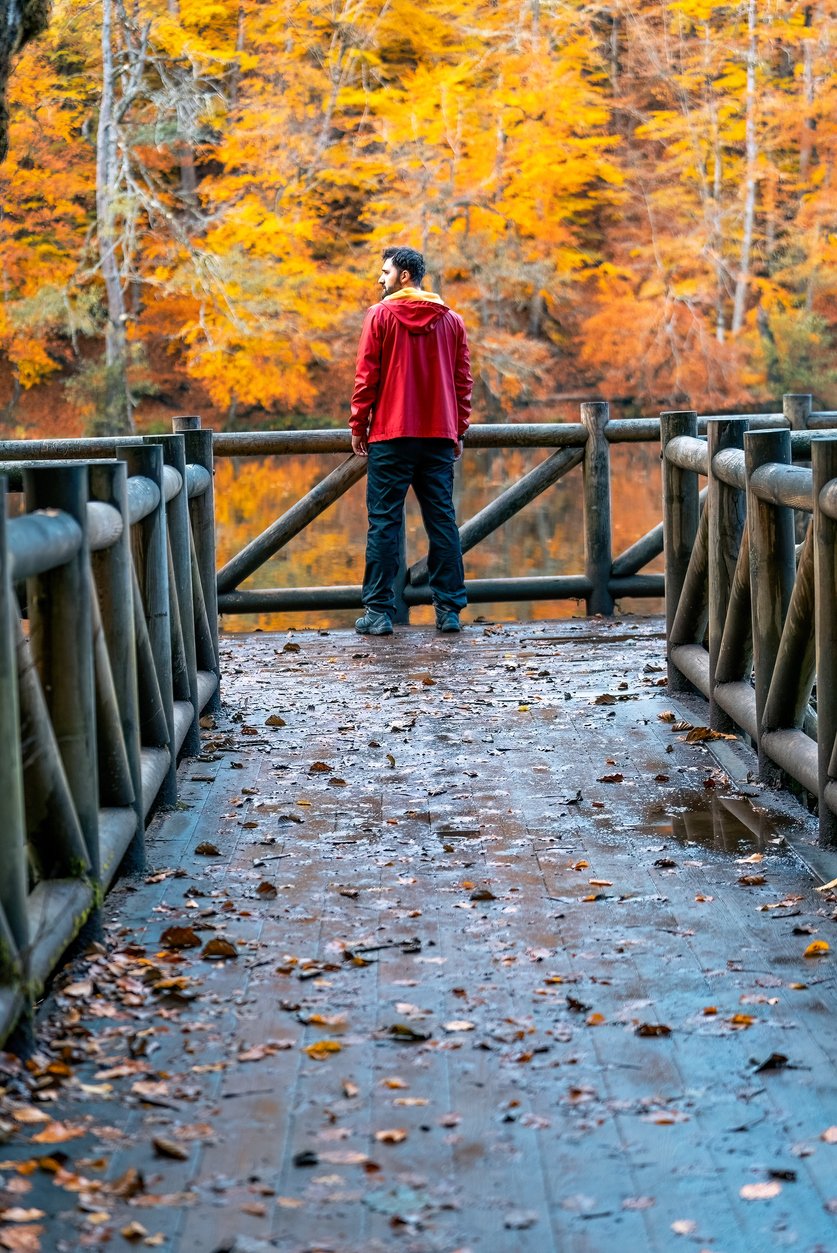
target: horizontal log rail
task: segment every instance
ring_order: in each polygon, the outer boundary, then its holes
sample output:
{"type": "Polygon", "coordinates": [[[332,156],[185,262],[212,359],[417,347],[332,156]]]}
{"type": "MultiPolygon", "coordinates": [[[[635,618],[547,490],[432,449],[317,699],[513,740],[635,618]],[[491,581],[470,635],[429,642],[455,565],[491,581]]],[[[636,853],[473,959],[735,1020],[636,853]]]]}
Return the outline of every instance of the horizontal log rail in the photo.
{"type": "MultiPolygon", "coordinates": [[[[610,613],[619,597],[661,597],[664,576],[640,572],[663,552],[663,532],[661,523],[616,557],[612,555],[609,446],[659,438],[659,421],[609,420],[609,407],[604,401],[582,404],[580,423],[497,424],[471,426],[465,438],[466,449],[525,448],[553,450],[552,454],[459,527],[463,553],[486,539],[576,467],[582,466],[584,511],[585,570],[574,575],[466,580],[466,589],[471,603],[506,602],[540,599],[584,599],[588,612],[610,613]]],[[[249,589],[240,585],[366,475],[366,461],[350,456],[227,562],[218,574],[218,605],[221,613],[284,612],[362,608],[361,586],[249,589]]],[[[214,433],[214,457],[352,452],[348,431],[319,431],[214,433]]],[[[410,606],[432,602],[427,583],[427,560],[425,555],[407,566],[406,559],[399,577],[400,600],[396,619],[407,622],[410,606]]]]}
{"type": "Polygon", "coordinates": [[[176,759],[198,752],[201,712],[219,707],[219,675],[211,433],[188,428],[170,436],[110,441],[37,442],[37,459],[26,458],[30,441],[2,445],[12,487],[23,494],[25,513],[7,517],[8,478],[0,476],[0,886],[0,1043],[18,1022],[24,1031],[32,1004],[69,943],[85,925],[95,934],[98,906],[120,868],[143,868],[145,823],[156,806],[173,804],[177,796],[176,759]]]}
{"type": "Polygon", "coordinates": [[[837,445],[837,414],[810,414],[810,397],[786,396],[784,427],[755,416],[710,418],[702,440],[695,412],[663,414],[662,427],[668,674],[671,690],[697,692],[708,700],[711,729],[745,733],[758,751],[761,777],[773,784],[793,782],[811,795],[818,806],[821,844],[837,847],[837,445]],[[699,483],[707,479],[701,510],[699,483]],[[806,420],[817,430],[799,429],[806,420]],[[809,458],[811,465],[793,464],[809,458]]]}

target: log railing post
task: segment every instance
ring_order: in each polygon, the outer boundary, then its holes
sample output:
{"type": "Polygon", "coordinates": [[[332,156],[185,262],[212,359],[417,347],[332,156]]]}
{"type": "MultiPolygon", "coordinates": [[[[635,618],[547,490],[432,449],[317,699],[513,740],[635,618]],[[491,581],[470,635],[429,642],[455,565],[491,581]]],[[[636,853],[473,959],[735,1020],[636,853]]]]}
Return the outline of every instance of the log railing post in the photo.
{"type": "Polygon", "coordinates": [[[9,934],[0,925],[0,983],[22,984],[25,974],[22,964],[29,942],[27,910],[28,881],[25,816],[23,801],[23,771],[21,753],[16,648],[15,642],[17,613],[6,536],[6,479],[0,476],[0,691],[2,695],[0,702],[0,855],[0,905],[9,934]]]}
{"type": "Polygon", "coordinates": [[[146,623],[165,719],[170,760],[167,775],[158,793],[159,803],[173,806],[177,797],[176,758],[172,673],[172,649],[170,617],[166,514],[163,480],[163,450],[159,445],[147,444],[142,447],[132,447],[122,450],[130,475],[140,475],[151,480],[159,488],[159,500],[155,509],[132,528],[131,543],[134,567],[142,601],[142,610],[146,623]]]}
{"type": "Polygon", "coordinates": [[[668,683],[671,692],[688,692],[692,686],[672,662],[669,652],[672,630],[691,555],[698,529],[699,517],[699,487],[696,474],[674,465],[666,459],[666,447],[671,440],[682,435],[695,437],[697,433],[697,414],[693,411],[663,412],[660,417],[663,493],[665,573],[665,598],[668,683]]]}
{"type": "MultiPolygon", "coordinates": [[[[812,394],[796,394],[788,393],[783,395],[783,414],[789,425],[791,431],[803,431],[808,429],[810,415],[812,411],[813,399],[812,394]]],[[[803,542],[809,523],[809,516],[803,511],[795,511],[795,536],[798,544],[803,542]]],[[[810,464],[810,462],[803,462],[798,464],[810,464]]]]}
{"type": "Polygon", "coordinates": [[[747,521],[750,550],[751,602],[756,711],[760,777],[775,787],[781,783],[781,771],[768,757],[762,746],[763,716],[795,577],[795,543],[793,509],[763,502],[749,487],[749,481],[756,468],[769,463],[791,464],[791,440],[789,430],[750,431],[744,436],[747,489],[747,521]]]}
{"type": "Polygon", "coordinates": [[[96,735],[95,690],[90,585],[91,574],[87,537],[88,464],[62,462],[23,470],[23,482],[27,510],[59,509],[73,517],[83,533],[80,547],[70,561],[27,581],[27,598],[32,654],[38,671],[88,855],[94,882],[100,881],[98,828],[99,798],[96,735]]]}
{"type": "Polygon", "coordinates": [[[743,450],[747,418],[714,418],[707,423],[708,463],[709,470],[706,508],[708,512],[708,612],[710,727],[722,731],[731,731],[734,727],[733,719],[716,703],[714,694],[716,669],[742,537],[746,524],[746,504],[744,492],[720,480],[713,471],[713,458],[717,452],[729,448],[743,450]]]}
{"type": "Polygon", "coordinates": [[[200,465],[210,473],[210,484],[205,492],[189,501],[189,508],[194,552],[212,644],[212,658],[198,656],[199,668],[215,672],[218,683],[208,706],[212,712],[220,710],[220,675],[214,486],[213,434],[211,430],[201,429],[201,419],[195,415],[173,418],[173,431],[184,435],[186,463],[200,465]]]}
{"type": "Polygon", "coordinates": [[[837,477],[837,438],[814,440],[812,444],[814,566],[815,588],[815,624],[819,806],[819,838],[822,845],[837,848],[837,816],[826,801],[825,792],[829,781],[829,768],[837,737],[837,523],[819,507],[819,496],[824,486],[837,477]]]}
{"type": "Polygon", "coordinates": [[[126,464],[122,461],[103,461],[89,465],[90,499],[108,503],[119,512],[123,521],[122,535],[112,544],[90,557],[118,707],[123,740],[134,791],[133,807],[136,817],[135,836],[121,864],[127,873],[139,872],[145,869],[144,838],[145,821],[143,805],[136,647],[133,606],[133,582],[126,464]]]}
{"type": "Polygon", "coordinates": [[[612,562],[611,533],[611,501],[609,448],[605,435],[605,428],[609,419],[609,403],[601,401],[584,402],[580,408],[581,419],[587,430],[588,435],[584,450],[583,476],[585,544],[585,573],[592,586],[585,605],[589,614],[613,614],[614,602],[609,587],[612,562]]]}
{"type": "Polygon", "coordinates": [[[167,505],[167,531],[175,587],[170,587],[170,595],[176,598],[186,666],[186,690],[183,694],[193,705],[193,718],[181,748],[187,756],[196,756],[200,750],[199,721],[200,716],[197,677],[194,601],[192,578],[190,523],[186,469],[185,441],[182,434],[148,436],[148,442],[161,444],[163,451],[164,463],[173,467],[181,476],[181,489],[167,505]]]}

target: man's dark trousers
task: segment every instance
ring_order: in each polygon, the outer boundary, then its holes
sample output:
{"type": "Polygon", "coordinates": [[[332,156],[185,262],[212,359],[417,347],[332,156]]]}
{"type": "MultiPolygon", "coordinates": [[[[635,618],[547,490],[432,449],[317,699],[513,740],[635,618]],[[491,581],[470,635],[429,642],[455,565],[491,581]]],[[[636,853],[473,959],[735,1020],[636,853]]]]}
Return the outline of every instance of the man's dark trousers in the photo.
{"type": "Polygon", "coordinates": [[[458,612],[467,605],[461,549],[452,496],[455,445],[448,439],[406,437],[373,442],[368,445],[367,505],[369,525],[362,599],[366,608],[393,616],[395,609],[394,583],[399,563],[399,542],[406,494],[411,484],[419,503],[429,543],[428,556],[429,585],[436,608],[458,612]]]}

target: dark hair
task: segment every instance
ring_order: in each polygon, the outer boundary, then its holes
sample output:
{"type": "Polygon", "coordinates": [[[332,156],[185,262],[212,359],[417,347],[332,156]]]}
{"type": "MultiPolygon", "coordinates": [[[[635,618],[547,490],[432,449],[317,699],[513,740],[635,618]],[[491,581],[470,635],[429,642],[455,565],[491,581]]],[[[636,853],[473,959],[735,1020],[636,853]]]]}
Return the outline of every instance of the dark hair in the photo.
{"type": "Polygon", "coordinates": [[[405,246],[401,247],[394,246],[384,249],[382,256],[384,260],[391,260],[397,271],[407,270],[416,286],[419,286],[426,272],[425,264],[423,255],[415,249],[405,246]]]}

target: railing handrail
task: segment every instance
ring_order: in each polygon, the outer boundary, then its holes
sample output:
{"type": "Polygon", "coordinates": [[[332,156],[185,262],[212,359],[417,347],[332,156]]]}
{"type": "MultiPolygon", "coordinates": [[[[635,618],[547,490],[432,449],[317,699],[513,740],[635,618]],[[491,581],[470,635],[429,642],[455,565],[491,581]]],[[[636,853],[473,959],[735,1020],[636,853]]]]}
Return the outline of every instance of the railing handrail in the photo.
{"type": "Polygon", "coordinates": [[[50,457],[13,458],[14,485],[25,493],[26,514],[6,517],[6,478],[0,482],[0,830],[0,1043],[29,1003],[82,925],[93,918],[121,863],[134,870],[142,868],[144,825],[156,806],[177,800],[177,756],[199,752],[199,718],[204,710],[218,707],[219,664],[215,575],[211,433],[200,431],[120,442],[96,443],[94,460],[82,460],[56,445],[50,457]],[[24,633],[16,597],[24,583],[29,631],[24,633]]]}
{"type": "Polygon", "coordinates": [[[719,731],[744,731],[757,746],[761,777],[773,784],[790,778],[818,799],[821,843],[837,847],[837,436],[837,432],[789,430],[789,426],[767,428],[758,420],[743,416],[709,420],[706,440],[698,438],[695,413],[666,414],[662,430],[666,543],[666,602],[669,684],[674,691],[697,691],[709,700],[709,727],[719,731]],[[708,477],[704,510],[698,506],[698,478],[708,477]],[[808,455],[812,465],[792,464],[793,458],[808,455]],[[816,689],[816,709],[809,703],[816,689]]]}

